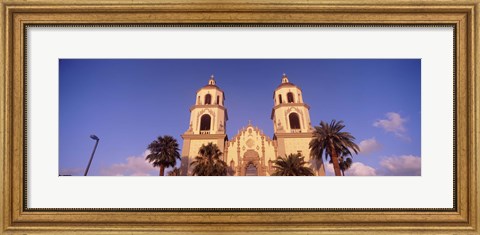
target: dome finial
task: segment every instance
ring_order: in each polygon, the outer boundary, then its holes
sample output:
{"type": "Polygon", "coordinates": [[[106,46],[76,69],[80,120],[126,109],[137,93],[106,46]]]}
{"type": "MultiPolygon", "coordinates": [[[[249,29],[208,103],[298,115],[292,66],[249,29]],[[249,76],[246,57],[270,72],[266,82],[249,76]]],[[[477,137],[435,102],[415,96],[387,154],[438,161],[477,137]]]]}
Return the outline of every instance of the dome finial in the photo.
{"type": "Polygon", "coordinates": [[[282,83],[289,83],[288,78],[286,74],[287,73],[283,73],[282,78],[282,83]]]}
{"type": "Polygon", "coordinates": [[[208,84],[211,85],[216,85],[215,78],[214,80],[214,76],[213,73],[210,77],[208,84]]]}

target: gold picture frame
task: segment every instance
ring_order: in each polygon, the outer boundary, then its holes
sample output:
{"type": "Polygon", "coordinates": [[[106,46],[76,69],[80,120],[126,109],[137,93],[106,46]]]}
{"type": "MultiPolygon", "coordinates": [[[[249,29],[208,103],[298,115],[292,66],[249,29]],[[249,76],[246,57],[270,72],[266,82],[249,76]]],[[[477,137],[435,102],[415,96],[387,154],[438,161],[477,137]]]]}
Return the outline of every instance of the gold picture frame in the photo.
{"type": "Polygon", "coordinates": [[[479,103],[479,42],[480,0],[411,1],[349,0],[336,3],[328,0],[252,1],[166,1],[140,0],[136,2],[115,0],[75,0],[71,1],[39,0],[24,1],[18,0],[2,0],[1,5],[1,61],[2,67],[0,93],[0,118],[1,122],[0,149],[1,212],[0,231],[7,234],[56,233],[102,234],[123,233],[131,234],[232,232],[237,233],[342,233],[413,233],[459,233],[478,234],[480,230],[479,207],[478,138],[477,140],[479,120],[477,110],[479,103]],[[341,209],[318,211],[273,210],[263,211],[248,210],[238,211],[225,209],[196,211],[188,210],[171,211],[130,209],[120,210],[86,209],[70,210],[66,209],[34,210],[25,208],[25,188],[26,180],[24,158],[26,140],[24,119],[25,95],[25,26],[33,24],[60,24],[65,25],[84,24],[107,25],[147,24],[311,24],[366,25],[422,25],[446,24],[455,26],[455,71],[456,133],[455,140],[456,172],[454,181],[456,192],[453,210],[396,210],[341,209]]]}

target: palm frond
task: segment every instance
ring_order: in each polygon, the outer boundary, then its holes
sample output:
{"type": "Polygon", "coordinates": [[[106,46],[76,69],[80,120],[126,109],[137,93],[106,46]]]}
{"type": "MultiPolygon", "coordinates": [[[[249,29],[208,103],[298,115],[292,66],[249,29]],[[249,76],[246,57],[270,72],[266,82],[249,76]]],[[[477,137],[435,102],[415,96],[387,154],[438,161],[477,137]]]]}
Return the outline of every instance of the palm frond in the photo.
{"type": "MultiPolygon", "coordinates": [[[[328,161],[333,163],[332,159],[335,156],[352,156],[352,150],[356,155],[360,150],[358,146],[355,142],[355,137],[351,133],[342,131],[345,127],[344,121],[336,121],[335,119],[328,123],[321,121],[319,125],[314,127],[313,137],[309,144],[310,151],[310,155],[312,158],[320,160],[324,157],[328,161]]],[[[336,174],[341,170],[336,167],[336,163],[334,163],[334,168],[336,168],[336,174]]],[[[342,164],[346,164],[342,159],[342,164]]],[[[349,169],[344,167],[343,167],[345,169],[349,169]]]]}
{"type": "Polygon", "coordinates": [[[314,174],[312,169],[308,167],[305,166],[306,162],[304,161],[304,157],[299,154],[290,154],[290,155],[283,157],[277,157],[277,158],[274,162],[274,166],[275,170],[272,174],[272,176],[313,176],[314,174]]]}
{"type": "Polygon", "coordinates": [[[198,155],[195,159],[189,166],[193,166],[192,175],[201,176],[223,176],[227,175],[228,167],[226,163],[220,158],[223,154],[220,150],[217,145],[210,142],[206,145],[202,145],[199,150],[198,155]]]}
{"type": "Polygon", "coordinates": [[[147,149],[150,150],[150,154],[146,156],[146,160],[150,163],[155,167],[171,167],[175,166],[177,160],[180,160],[179,146],[177,140],[171,136],[166,135],[157,137],[157,139],[153,141],[148,145],[147,149]]]}

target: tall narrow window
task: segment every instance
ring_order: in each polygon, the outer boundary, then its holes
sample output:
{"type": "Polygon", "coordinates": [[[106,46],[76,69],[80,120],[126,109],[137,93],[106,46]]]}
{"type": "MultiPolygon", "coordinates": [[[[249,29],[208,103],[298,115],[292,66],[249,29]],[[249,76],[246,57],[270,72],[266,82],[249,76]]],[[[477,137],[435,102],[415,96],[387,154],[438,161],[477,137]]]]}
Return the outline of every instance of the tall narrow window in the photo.
{"type": "Polygon", "coordinates": [[[279,93],[278,97],[279,95],[279,104],[282,104],[282,97],[279,93]]]}
{"type": "Polygon", "coordinates": [[[293,93],[289,92],[288,94],[287,92],[287,99],[288,103],[294,103],[294,98],[293,93]]]}
{"type": "Polygon", "coordinates": [[[200,96],[198,96],[197,100],[197,104],[200,104],[201,100],[200,102],[200,96]]]}
{"type": "Polygon", "coordinates": [[[209,94],[208,93],[205,97],[205,104],[211,104],[211,95],[209,94]]]}
{"type": "Polygon", "coordinates": [[[292,129],[300,129],[300,124],[299,117],[297,113],[292,113],[289,115],[290,127],[292,129]]]}
{"type": "Polygon", "coordinates": [[[206,114],[204,114],[201,118],[200,126],[200,130],[202,131],[206,131],[210,130],[211,124],[211,119],[210,115],[206,114]]]}
{"type": "Polygon", "coordinates": [[[219,101],[219,96],[217,94],[216,104],[218,105],[220,100],[219,101]]]}

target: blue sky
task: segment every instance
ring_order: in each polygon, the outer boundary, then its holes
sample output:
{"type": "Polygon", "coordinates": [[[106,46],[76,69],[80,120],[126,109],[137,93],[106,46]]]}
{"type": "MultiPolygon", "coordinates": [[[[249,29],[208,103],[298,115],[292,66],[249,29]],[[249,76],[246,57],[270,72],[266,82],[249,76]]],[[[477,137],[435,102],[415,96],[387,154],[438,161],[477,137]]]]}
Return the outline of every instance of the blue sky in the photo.
{"type": "MultiPolygon", "coordinates": [[[[60,73],[59,174],[83,175],[95,142],[88,137],[93,133],[101,139],[88,175],[158,175],[158,171],[144,162],[146,148],[158,135],[173,135],[182,144],[181,134],[189,128],[189,108],[195,103],[195,92],[207,83],[210,75],[214,74],[218,85],[225,93],[225,105],[228,110],[227,135],[231,137],[250,120],[269,136],[273,136],[273,126],[270,116],[273,105],[273,91],[280,84],[282,75],[286,73],[290,81],[301,88],[305,103],[309,104],[312,124],[317,125],[322,121],[343,120],[346,126],[344,130],[352,133],[362,149],[360,153],[354,156],[354,165],[347,175],[419,175],[421,158],[420,128],[421,116],[421,60],[417,59],[60,59],[60,73]]],[[[327,174],[331,174],[331,170],[327,168],[327,174]]]]}

